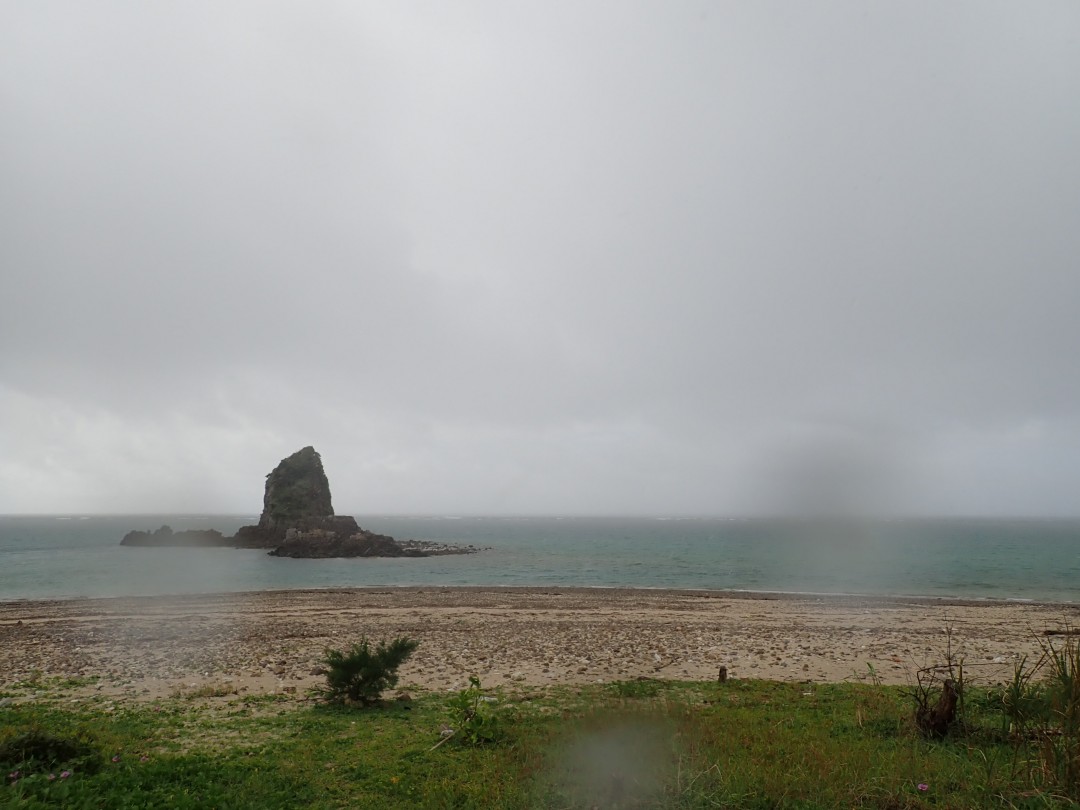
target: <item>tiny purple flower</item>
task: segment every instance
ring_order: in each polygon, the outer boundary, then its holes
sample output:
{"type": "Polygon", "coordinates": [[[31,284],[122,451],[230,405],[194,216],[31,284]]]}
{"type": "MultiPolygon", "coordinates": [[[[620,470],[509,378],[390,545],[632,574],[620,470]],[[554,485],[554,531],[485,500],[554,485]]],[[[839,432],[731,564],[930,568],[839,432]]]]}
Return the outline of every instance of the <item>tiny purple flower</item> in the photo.
{"type": "Polygon", "coordinates": [[[140,758],[140,762],[145,762],[149,761],[149,757],[146,755],[142,755],[140,758]]]}
{"type": "Polygon", "coordinates": [[[919,783],[917,786],[918,790],[924,792],[928,790],[929,788],[928,784],[924,783],[919,783]]]}
{"type": "Polygon", "coordinates": [[[20,777],[21,773],[17,770],[9,773],[8,778],[16,782],[20,777]]]}
{"type": "Polygon", "coordinates": [[[61,779],[65,779],[71,776],[71,772],[67,770],[63,770],[59,775],[61,779]]]}
{"type": "Polygon", "coordinates": [[[119,754],[115,755],[111,758],[111,762],[115,763],[119,762],[121,758],[119,754]]]}
{"type": "Polygon", "coordinates": [[[47,777],[48,781],[53,781],[56,779],[56,775],[53,773],[49,773],[47,777]]]}

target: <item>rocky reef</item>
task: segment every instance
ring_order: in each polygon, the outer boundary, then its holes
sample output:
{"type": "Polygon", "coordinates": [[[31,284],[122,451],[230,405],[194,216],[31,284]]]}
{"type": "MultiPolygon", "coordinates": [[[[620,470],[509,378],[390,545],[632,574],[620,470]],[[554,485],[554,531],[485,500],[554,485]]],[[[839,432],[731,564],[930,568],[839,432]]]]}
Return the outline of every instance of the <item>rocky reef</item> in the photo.
{"type": "Polygon", "coordinates": [[[121,541],[121,545],[130,546],[151,546],[155,547],[174,546],[207,546],[211,547],[230,545],[227,538],[220,532],[215,530],[188,530],[175,532],[168,525],[164,525],[153,532],[134,530],[126,534],[121,541]]]}
{"type": "Polygon", "coordinates": [[[303,531],[291,527],[286,533],[283,543],[269,552],[273,556],[301,558],[350,557],[382,557],[425,556],[429,555],[408,548],[391,537],[370,532],[361,529],[350,534],[336,532],[323,528],[316,528],[303,531]]]}
{"type": "Polygon", "coordinates": [[[436,555],[473,553],[479,550],[472,546],[458,547],[423,541],[402,541],[362,529],[353,517],[334,515],[329,484],[320,456],[313,447],[308,446],[285,458],[268,474],[264,492],[263,509],[258,524],[241,527],[232,538],[214,530],[195,530],[175,532],[166,525],[153,532],[131,530],[120,542],[127,546],[175,546],[265,548],[274,556],[301,558],[375,557],[423,557],[436,555]]]}

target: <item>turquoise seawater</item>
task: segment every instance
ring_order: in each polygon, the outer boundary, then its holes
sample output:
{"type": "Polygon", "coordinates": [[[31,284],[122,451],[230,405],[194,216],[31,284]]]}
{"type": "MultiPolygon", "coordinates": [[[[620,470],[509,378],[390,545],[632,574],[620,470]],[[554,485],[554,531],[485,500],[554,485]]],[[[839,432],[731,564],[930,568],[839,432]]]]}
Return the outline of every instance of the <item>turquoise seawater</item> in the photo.
{"type": "Polygon", "coordinates": [[[0,516],[0,600],[174,594],[353,586],[457,586],[461,585],[633,587],[1069,601],[1080,599],[1080,520],[931,520],[836,524],[720,519],[442,517],[356,516],[364,528],[398,537],[486,547],[478,554],[411,559],[294,560],[271,557],[260,550],[120,547],[119,541],[127,531],[169,525],[175,530],[213,527],[229,535],[256,516],[0,516]]]}

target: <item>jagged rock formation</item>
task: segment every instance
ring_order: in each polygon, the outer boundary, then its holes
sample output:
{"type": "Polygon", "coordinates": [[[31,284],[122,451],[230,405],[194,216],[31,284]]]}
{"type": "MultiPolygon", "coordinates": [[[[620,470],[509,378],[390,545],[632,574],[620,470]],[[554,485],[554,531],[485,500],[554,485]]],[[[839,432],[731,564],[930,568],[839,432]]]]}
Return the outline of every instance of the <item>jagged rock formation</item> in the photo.
{"type": "Polygon", "coordinates": [[[258,547],[274,547],[284,541],[286,533],[290,528],[310,530],[321,529],[340,535],[348,535],[360,529],[352,518],[335,519],[329,485],[319,454],[310,445],[282,460],[268,475],[264,491],[263,508],[258,525],[241,527],[235,537],[243,546],[258,547]]]}
{"type": "Polygon", "coordinates": [[[132,546],[220,546],[270,549],[270,555],[299,558],[353,557],[421,557],[443,554],[473,553],[479,550],[471,546],[457,547],[419,541],[401,541],[362,529],[353,517],[334,515],[329,485],[319,454],[309,446],[282,460],[267,477],[264,493],[263,508],[258,524],[241,527],[234,537],[229,538],[214,530],[174,531],[166,525],[154,532],[131,531],[122,539],[121,544],[132,546]]]}

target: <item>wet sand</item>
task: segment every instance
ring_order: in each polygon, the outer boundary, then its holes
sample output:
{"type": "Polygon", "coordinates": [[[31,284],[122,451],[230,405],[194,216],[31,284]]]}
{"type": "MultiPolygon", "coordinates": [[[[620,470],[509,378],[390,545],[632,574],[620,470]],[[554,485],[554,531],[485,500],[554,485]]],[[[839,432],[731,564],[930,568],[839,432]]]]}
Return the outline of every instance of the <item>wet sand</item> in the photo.
{"type": "Polygon", "coordinates": [[[1080,605],[825,597],[660,590],[546,588],[419,588],[283,591],[200,596],[0,602],[0,692],[39,678],[96,678],[83,692],[144,701],[191,691],[218,694],[302,693],[324,681],[317,670],[325,648],[344,648],[364,635],[375,640],[404,635],[420,640],[419,649],[400,671],[402,687],[438,690],[462,688],[473,673],[487,686],[579,684],[645,677],[688,680],[713,680],[724,666],[729,677],[811,682],[866,680],[870,666],[885,683],[910,683],[917,668],[943,661],[951,626],[953,651],[965,660],[968,676],[990,684],[1008,679],[1019,656],[1037,656],[1044,631],[1080,626],[1080,605]]]}

